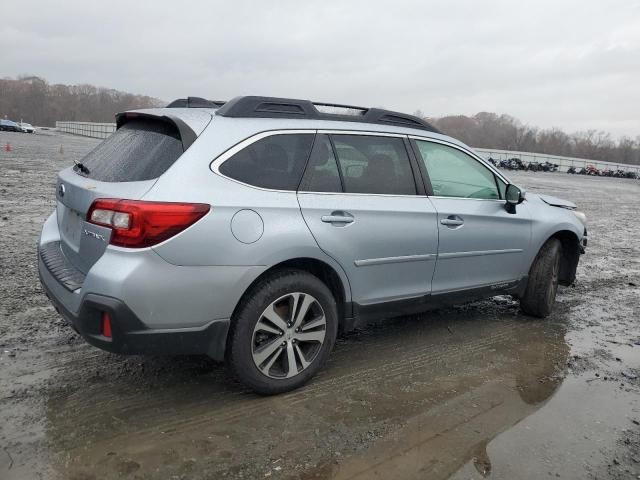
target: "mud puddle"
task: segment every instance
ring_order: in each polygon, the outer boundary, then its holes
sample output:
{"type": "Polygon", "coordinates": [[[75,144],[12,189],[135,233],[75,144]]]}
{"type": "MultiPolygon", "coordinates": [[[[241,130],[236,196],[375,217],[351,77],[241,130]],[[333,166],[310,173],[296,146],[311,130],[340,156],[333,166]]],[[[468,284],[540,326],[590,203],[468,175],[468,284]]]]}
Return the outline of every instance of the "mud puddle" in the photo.
{"type": "MultiPolygon", "coordinates": [[[[427,449],[440,463],[435,471],[452,473],[468,459],[467,453],[538,409],[559,385],[569,349],[564,339],[565,327],[560,323],[537,323],[515,316],[509,319],[497,318],[496,306],[489,304],[484,308],[445,312],[427,321],[419,317],[396,320],[341,341],[328,368],[304,390],[269,398],[255,396],[226,381],[218,366],[197,363],[166,366],[172,377],[180,377],[179,384],[166,378],[144,384],[129,376],[118,379],[103,378],[99,361],[89,361],[84,368],[96,371],[80,389],[52,394],[47,404],[47,435],[52,463],[65,478],[120,478],[126,474],[163,478],[188,474],[188,478],[220,478],[227,476],[255,478],[278,474],[350,478],[333,469],[334,462],[373,465],[370,449],[379,443],[385,452],[390,438],[398,438],[401,446],[427,437],[437,441],[427,449]]],[[[71,384],[77,375],[77,363],[61,371],[56,383],[71,384]]],[[[159,368],[142,358],[138,367],[142,370],[159,368]]],[[[395,471],[399,466],[392,462],[385,467],[395,471]]]]}

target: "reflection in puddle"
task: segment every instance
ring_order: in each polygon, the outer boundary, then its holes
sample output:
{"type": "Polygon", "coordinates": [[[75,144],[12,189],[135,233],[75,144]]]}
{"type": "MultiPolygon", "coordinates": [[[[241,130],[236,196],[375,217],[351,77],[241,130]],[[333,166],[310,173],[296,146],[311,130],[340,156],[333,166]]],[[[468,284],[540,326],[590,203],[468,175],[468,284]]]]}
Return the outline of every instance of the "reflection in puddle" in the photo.
{"type": "Polygon", "coordinates": [[[167,478],[185,473],[186,478],[216,478],[223,477],[265,478],[272,475],[281,478],[446,478],[470,460],[480,474],[487,475],[493,467],[485,449],[491,439],[537,410],[556,391],[568,352],[563,325],[517,317],[511,308],[479,303],[473,307],[390,321],[339,341],[330,363],[316,379],[302,390],[275,397],[260,397],[246,392],[227,379],[220,366],[194,359],[120,358],[86,349],[83,358],[63,370],[57,384],[78,383],[76,376],[87,376],[87,386],[83,390],[53,394],[48,406],[48,436],[53,465],[65,478],[167,478]]]}

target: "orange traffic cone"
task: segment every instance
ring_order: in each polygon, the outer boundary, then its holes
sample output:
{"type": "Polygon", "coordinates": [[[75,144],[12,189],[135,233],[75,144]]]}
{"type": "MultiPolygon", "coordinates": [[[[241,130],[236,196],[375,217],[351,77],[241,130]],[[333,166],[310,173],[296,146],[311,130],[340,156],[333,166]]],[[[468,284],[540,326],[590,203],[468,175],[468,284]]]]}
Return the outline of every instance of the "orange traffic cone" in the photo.
{"type": "Polygon", "coordinates": [[[6,152],[8,152],[12,151],[11,143],[7,142],[4,149],[5,149],[6,152]]]}

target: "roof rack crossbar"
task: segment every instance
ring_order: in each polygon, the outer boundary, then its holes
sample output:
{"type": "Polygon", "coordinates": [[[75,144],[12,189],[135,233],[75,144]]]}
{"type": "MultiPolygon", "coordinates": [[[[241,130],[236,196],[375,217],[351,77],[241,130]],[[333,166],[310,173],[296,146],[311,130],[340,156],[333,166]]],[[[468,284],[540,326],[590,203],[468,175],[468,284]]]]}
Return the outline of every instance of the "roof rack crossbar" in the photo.
{"type": "Polygon", "coordinates": [[[217,110],[216,115],[238,118],[297,118],[382,124],[425,130],[436,133],[440,133],[437,129],[423,119],[407,114],[376,108],[369,108],[322,102],[314,102],[307,100],[254,96],[240,96],[227,102],[217,110]],[[361,111],[360,115],[353,115],[338,113],[328,113],[319,111],[315,106],[322,106],[361,111]]]}

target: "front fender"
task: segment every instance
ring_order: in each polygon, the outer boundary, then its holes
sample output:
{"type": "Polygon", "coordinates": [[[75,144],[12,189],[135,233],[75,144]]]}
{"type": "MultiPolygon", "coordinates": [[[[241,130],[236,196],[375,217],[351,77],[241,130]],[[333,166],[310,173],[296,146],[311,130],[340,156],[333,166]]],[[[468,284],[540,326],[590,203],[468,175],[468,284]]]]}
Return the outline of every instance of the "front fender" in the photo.
{"type": "Polygon", "coordinates": [[[559,283],[566,286],[570,285],[575,281],[577,267],[582,249],[581,248],[581,243],[585,233],[585,227],[573,214],[570,210],[554,207],[547,208],[559,210],[534,222],[531,255],[529,259],[529,271],[539,251],[546,242],[551,238],[556,238],[562,243],[563,254],[561,258],[559,277],[559,283]]]}
{"type": "Polygon", "coordinates": [[[537,234],[536,229],[534,225],[534,237],[532,243],[532,249],[533,257],[531,261],[533,260],[543,245],[552,237],[564,232],[570,232],[575,235],[576,243],[579,245],[584,235],[584,227],[581,229],[571,222],[563,222],[546,228],[537,234]]]}

